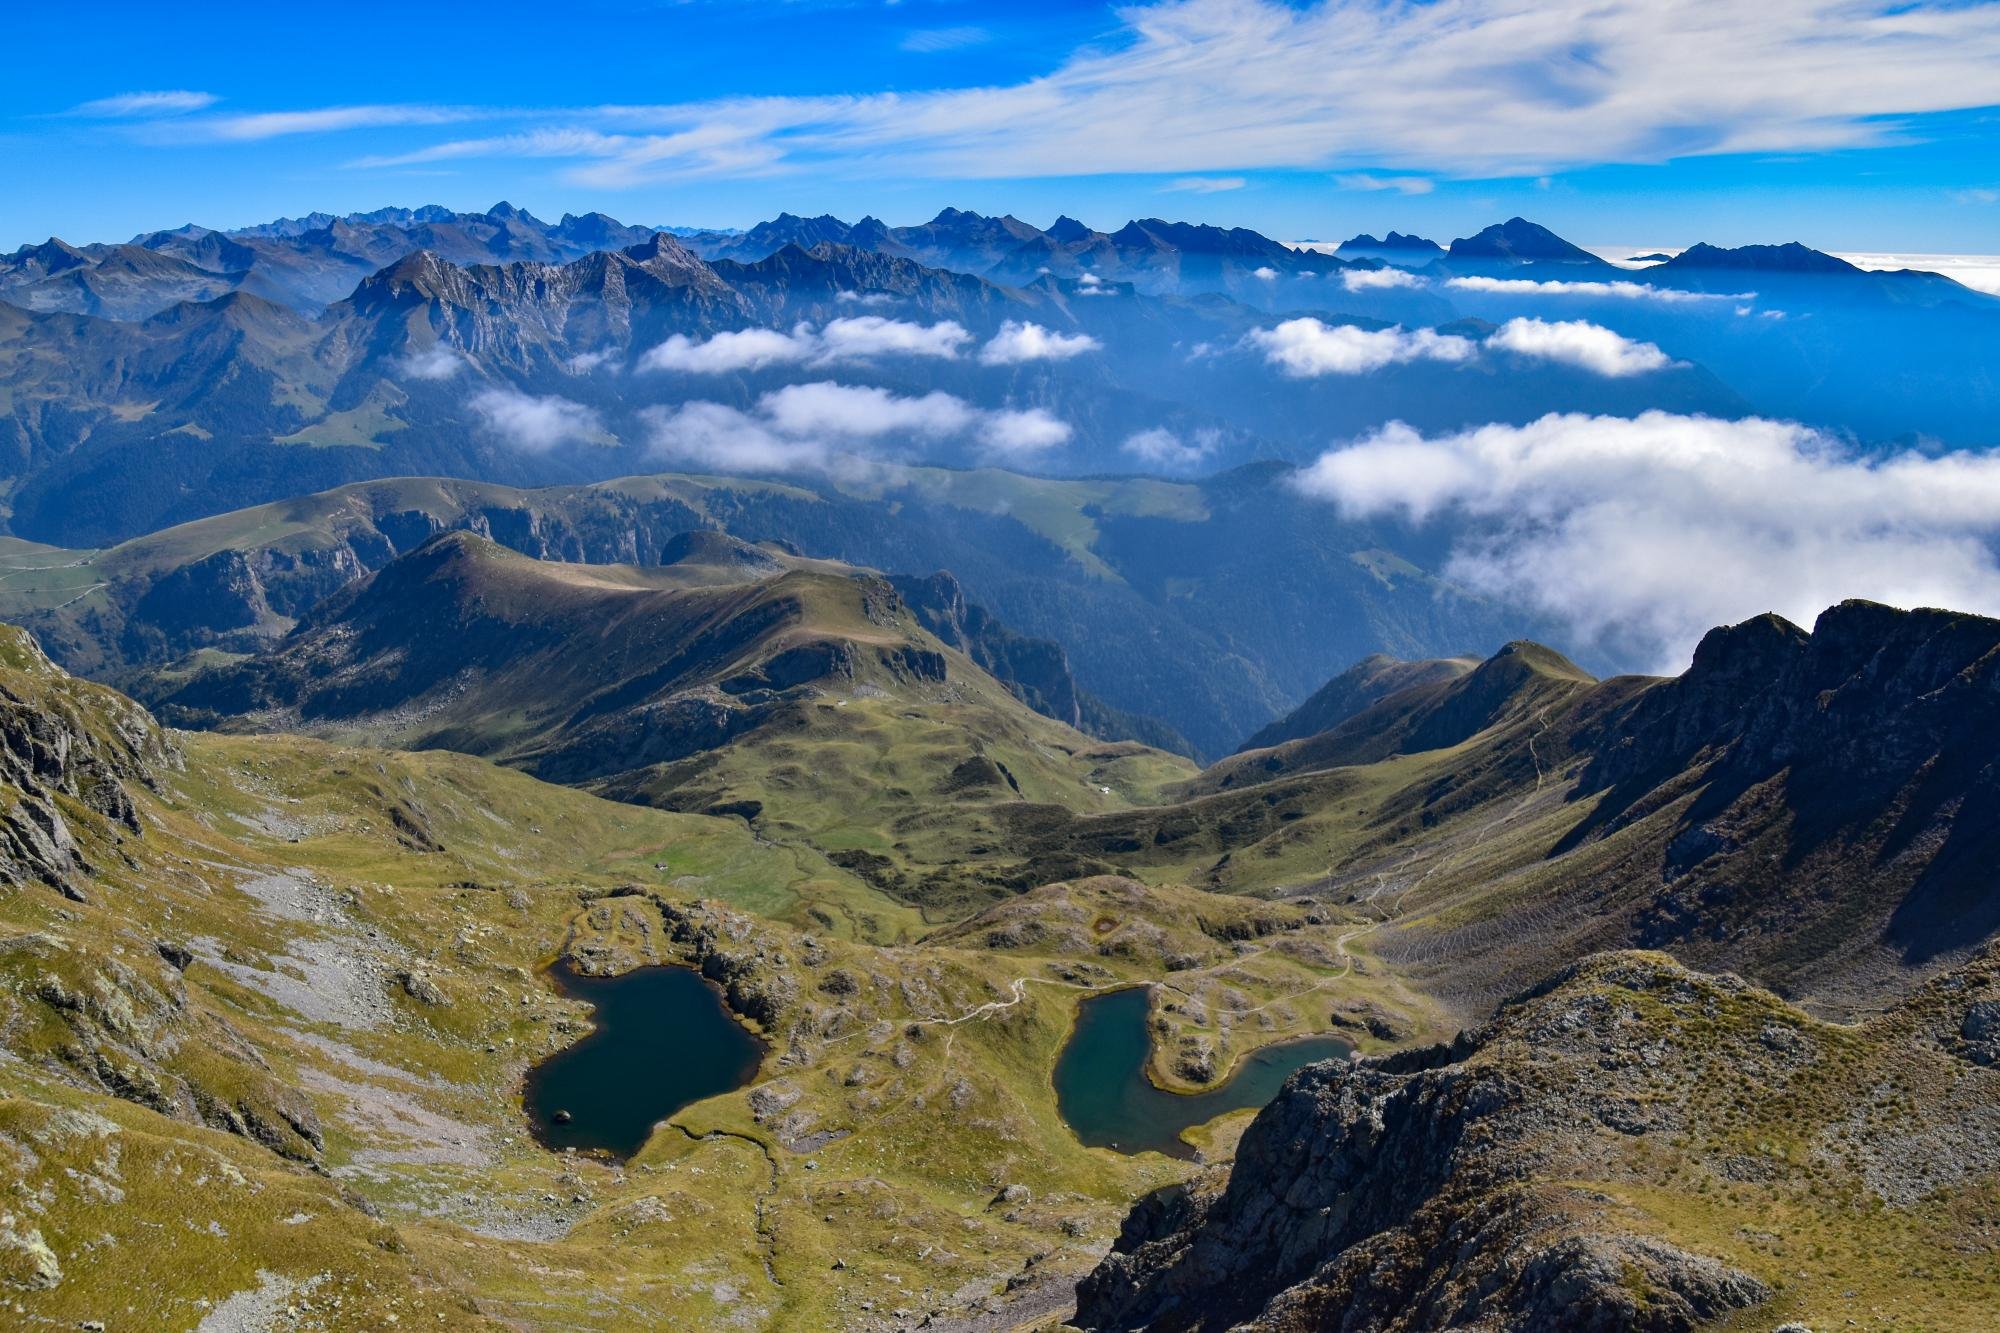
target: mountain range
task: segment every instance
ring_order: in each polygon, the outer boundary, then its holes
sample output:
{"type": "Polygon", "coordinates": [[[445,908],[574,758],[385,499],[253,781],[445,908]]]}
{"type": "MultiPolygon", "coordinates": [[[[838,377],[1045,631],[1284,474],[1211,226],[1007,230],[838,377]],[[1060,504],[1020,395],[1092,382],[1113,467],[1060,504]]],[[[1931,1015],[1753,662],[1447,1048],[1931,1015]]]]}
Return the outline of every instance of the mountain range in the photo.
{"type": "Polygon", "coordinates": [[[1365,914],[1389,912],[1372,950],[1440,1000],[1473,1014],[1531,975],[1591,947],[1666,947],[1697,965],[1734,968],[1827,1006],[1862,1004],[1914,982],[2000,931],[2000,908],[1984,890],[2000,813],[1990,675],[2000,655],[2000,621],[1854,602],[1829,609],[1810,634],[1771,615],[1709,634],[1680,678],[1594,677],[1550,648],[1516,641],[1483,660],[1364,661],[1254,739],[1264,742],[1201,770],[1139,744],[1092,742],[1049,718],[933,632],[887,580],[713,533],[678,534],[647,567],[541,562],[464,531],[437,537],[320,602],[284,637],[241,659],[174,664],[137,687],[174,722],[303,730],[377,744],[461,750],[629,801],[746,818],[771,839],[807,845],[933,919],[1047,880],[1111,872],[1241,894],[1343,896],[1365,914]],[[939,799],[972,803],[950,821],[920,813],[939,799]],[[855,769],[855,750],[883,756],[855,769]]]}
{"type": "Polygon", "coordinates": [[[1801,248],[1695,249],[1645,270],[1619,270],[1518,217],[1461,240],[1416,268],[1332,257],[1240,231],[1152,220],[1100,234],[1075,224],[1049,230],[953,210],[918,228],[783,217],[745,233],[675,236],[593,215],[546,224],[504,204],[483,215],[422,209],[286,222],[229,234],[188,227],[115,246],[33,245],[0,263],[0,429],[11,533],[61,545],[99,545],[218,511],[374,476],[443,474],[519,485],[587,481],[650,470],[698,446],[698,466],[757,469],[735,442],[781,388],[835,382],[911,398],[944,391],[982,413],[1028,413],[1044,423],[1023,441],[978,428],[875,436],[850,447],[958,467],[996,463],[1037,472],[1208,471],[1261,458],[1302,461],[1320,446],[1399,420],[1431,432],[1568,411],[1628,415],[1651,409],[1729,417],[1768,412],[1892,442],[1918,429],[1951,441],[1982,430],[1994,384],[1985,357],[2000,303],[1934,275],[1867,273],[1801,248]],[[1527,309],[1542,318],[1583,318],[1660,349],[1644,374],[1616,374],[1494,334],[1527,309]],[[737,434],[665,437],[654,410],[694,401],[734,409],[737,434]],[[1320,356],[1316,345],[1378,338],[1383,350],[1320,356]],[[1010,257],[1024,244],[1066,257],[1026,268],[1010,257]],[[712,337],[753,331],[765,341],[756,354],[712,337]],[[1675,299],[1633,299],[1631,284],[1675,299]],[[1403,343],[1406,328],[1443,341],[1403,343]]]}
{"type": "MultiPolygon", "coordinates": [[[[784,215],[741,232],[536,218],[505,203],[479,214],[427,206],[23,248],[0,261],[0,1311],[45,1327],[663,1328],[1500,1331],[1990,1327],[2000,1293],[2000,620],[1839,600],[1806,625],[1766,614],[1709,629],[1677,675],[1652,675],[1487,575],[1572,520],[1477,465],[1552,413],[1574,437],[1784,433],[1811,468],[1862,477],[1868,460],[1991,442],[2000,302],[1931,273],[1869,271],[1800,244],[1691,248],[1616,265],[1518,216],[1443,244],[1400,232],[1290,245],[1246,230],[1144,218],[1110,231],[948,210],[917,226],[784,215]],[[1366,517],[1329,449],[1414,500],[1366,517]]],[[[1773,494],[1811,535],[1827,551],[1813,495],[1773,494]]],[[[1578,572],[1636,585],[1643,561],[1578,572]]]]}

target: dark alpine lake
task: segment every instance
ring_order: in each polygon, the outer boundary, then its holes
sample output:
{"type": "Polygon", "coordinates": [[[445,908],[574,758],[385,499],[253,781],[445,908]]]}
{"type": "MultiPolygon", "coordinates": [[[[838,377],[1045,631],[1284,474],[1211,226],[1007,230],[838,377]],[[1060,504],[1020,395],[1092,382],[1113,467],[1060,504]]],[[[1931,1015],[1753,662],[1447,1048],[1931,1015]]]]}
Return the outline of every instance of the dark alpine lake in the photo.
{"type": "Polygon", "coordinates": [[[1194,1149],[1180,1137],[1183,1131],[1231,1111],[1266,1105],[1292,1073],[1308,1063],[1351,1055],[1351,1046],[1335,1037],[1309,1037],[1261,1048],[1240,1060],[1229,1082],[1199,1094],[1185,1095],[1162,1090],[1151,1082],[1145,1071],[1151,1052],[1147,987],[1139,986],[1085,998],[1080,1005],[1076,1027],[1059,1058],[1053,1077],[1061,1116],[1084,1144],[1132,1153],[1150,1150],[1185,1159],[1194,1157],[1194,1149]]]}
{"type": "Polygon", "coordinates": [[[744,1086],[754,1078],[767,1046],[730,1014],[719,991],[690,969],[677,966],[647,966],[613,977],[586,976],[559,962],[548,974],[564,995],[593,1005],[593,1032],[533,1067],[527,1075],[523,1102],[537,1138],[549,1148],[599,1152],[624,1160],[639,1151],[659,1122],[696,1101],[744,1086]]]}

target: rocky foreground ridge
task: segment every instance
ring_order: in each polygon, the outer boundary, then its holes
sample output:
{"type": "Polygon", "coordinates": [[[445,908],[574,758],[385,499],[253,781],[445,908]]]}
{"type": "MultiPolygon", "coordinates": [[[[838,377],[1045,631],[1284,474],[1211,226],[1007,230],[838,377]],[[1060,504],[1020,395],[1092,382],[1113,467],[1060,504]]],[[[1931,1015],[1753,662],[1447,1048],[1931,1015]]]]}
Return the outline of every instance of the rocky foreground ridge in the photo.
{"type": "Polygon", "coordinates": [[[82,899],[88,866],[70,822],[81,809],[136,834],[141,824],[127,784],[151,785],[156,768],[174,761],[172,749],[146,711],[114,691],[74,679],[48,661],[29,634],[10,626],[0,626],[0,801],[0,882],[41,881],[75,899],[82,899]]]}
{"type": "Polygon", "coordinates": [[[1913,1246],[1917,1299],[1898,1313],[1951,1320],[1955,1301],[1990,1291],[2000,1227],[1990,1199],[2000,1151],[2000,962],[1991,951],[1862,1028],[1820,1024],[1733,976],[1702,976],[1651,952],[1587,958],[1503,1006],[1491,1024],[1446,1046],[1301,1071],[1245,1132],[1233,1167],[1141,1201],[1109,1256],[1080,1284],[1076,1324],[1090,1330],[1325,1329],[1688,1330],[1755,1307],[1760,1328],[1801,1316],[1883,1313],[1866,1268],[1913,1246]],[[1868,1235],[1871,1255],[1835,1258],[1804,1237],[1824,1221],[1868,1235]]]}

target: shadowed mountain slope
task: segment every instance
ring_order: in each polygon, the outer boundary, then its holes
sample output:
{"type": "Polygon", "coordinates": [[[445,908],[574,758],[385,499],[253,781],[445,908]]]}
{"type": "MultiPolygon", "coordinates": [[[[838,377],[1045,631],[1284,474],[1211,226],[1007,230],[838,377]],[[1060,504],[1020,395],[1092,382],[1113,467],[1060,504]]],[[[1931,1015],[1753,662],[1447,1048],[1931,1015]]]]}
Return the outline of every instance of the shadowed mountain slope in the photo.
{"type": "Polygon", "coordinates": [[[1389,695],[1417,685],[1449,682],[1477,667],[1479,658],[1456,657],[1406,662],[1381,654],[1373,654],[1329,681],[1290,713],[1254,734],[1239,748],[1239,752],[1267,748],[1327,732],[1389,695]]]}

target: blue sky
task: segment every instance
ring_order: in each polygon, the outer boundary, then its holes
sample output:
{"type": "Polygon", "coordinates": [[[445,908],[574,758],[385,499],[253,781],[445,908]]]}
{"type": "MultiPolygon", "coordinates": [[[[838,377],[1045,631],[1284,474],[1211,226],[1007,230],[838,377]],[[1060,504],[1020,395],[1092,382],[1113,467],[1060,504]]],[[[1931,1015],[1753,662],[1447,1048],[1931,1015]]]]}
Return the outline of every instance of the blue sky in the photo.
{"type": "Polygon", "coordinates": [[[1065,211],[1101,227],[1152,215],[1247,225],[1289,240],[1401,228],[1446,239],[1520,212],[1588,245],[1801,240],[1829,249],[2000,252],[2000,3],[1839,0],[1602,0],[1522,6],[1497,0],[1176,0],[1132,6],[975,0],[582,0],[530,6],[496,0],[457,16],[410,6],[203,5],[198,17],[162,6],[37,7],[9,16],[15,60],[0,91],[0,247],[47,237],[100,241],[188,221],[229,227],[289,214],[428,202],[480,209],[503,197],[545,216],[598,209],[633,222],[742,226],[782,210],[915,222],[948,204],[1046,222],[1065,211]]]}

